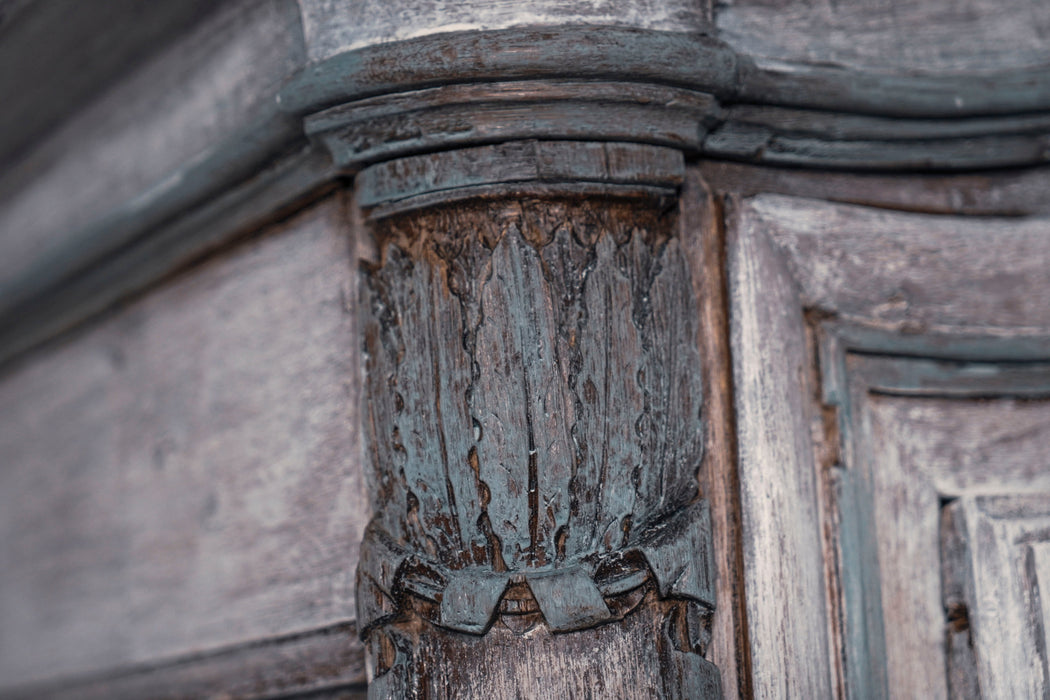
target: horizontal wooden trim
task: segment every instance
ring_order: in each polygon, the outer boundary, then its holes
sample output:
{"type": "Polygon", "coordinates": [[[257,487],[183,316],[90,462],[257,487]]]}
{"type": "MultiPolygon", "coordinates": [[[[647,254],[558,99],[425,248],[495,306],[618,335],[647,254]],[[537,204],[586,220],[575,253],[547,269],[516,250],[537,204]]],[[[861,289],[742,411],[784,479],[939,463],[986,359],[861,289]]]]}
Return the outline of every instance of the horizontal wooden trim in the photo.
{"type": "Polygon", "coordinates": [[[364,652],[354,621],[345,621],[311,630],[149,663],[116,671],[64,679],[18,688],[0,689],[0,700],[18,700],[36,698],[89,700],[94,699],[202,697],[303,698],[334,697],[365,698],[366,686],[364,652]]]}
{"type": "MultiPolygon", "coordinates": [[[[489,87],[461,86],[451,91],[466,99],[473,90],[491,95],[547,81],[618,81],[639,90],[686,90],[709,101],[696,112],[697,139],[681,147],[694,156],[803,168],[885,172],[965,172],[1043,164],[1050,160],[1050,71],[1015,71],[977,77],[868,75],[835,67],[803,66],[759,67],[715,37],[620,27],[570,26],[447,33],[356,49],[307,66],[275,93],[272,109],[205,156],[169,174],[153,188],[64,236],[64,243],[13,278],[0,281],[0,365],[143,288],[181,265],[266,220],[360,166],[341,156],[337,168],[303,132],[338,130],[350,118],[339,105],[358,100],[357,109],[395,109],[405,92],[458,83],[486,83],[489,87]],[[309,116],[330,107],[323,116],[309,116]]],[[[410,153],[499,142],[496,134],[414,144],[410,153]]],[[[380,145],[373,146],[365,162],[406,154],[380,145]]],[[[632,141],[628,134],[616,134],[615,140],[632,141]]],[[[574,132],[570,137],[586,140],[587,134],[574,132]]]]}
{"type": "Polygon", "coordinates": [[[297,115],[364,98],[457,83],[475,83],[514,80],[563,79],[614,80],[686,87],[725,93],[736,92],[737,56],[725,43],[709,37],[661,31],[586,25],[445,33],[345,52],[306,68],[280,91],[278,100],[284,110],[297,115]]]}
{"type": "Polygon", "coordinates": [[[194,261],[273,220],[295,210],[327,190],[337,180],[328,158],[310,147],[274,162],[260,162],[253,176],[218,187],[209,198],[205,186],[201,202],[182,206],[186,191],[176,187],[140,209],[130,205],[71,237],[70,245],[16,279],[5,283],[4,306],[0,316],[0,368],[11,364],[34,347],[100,313],[194,261]]]}

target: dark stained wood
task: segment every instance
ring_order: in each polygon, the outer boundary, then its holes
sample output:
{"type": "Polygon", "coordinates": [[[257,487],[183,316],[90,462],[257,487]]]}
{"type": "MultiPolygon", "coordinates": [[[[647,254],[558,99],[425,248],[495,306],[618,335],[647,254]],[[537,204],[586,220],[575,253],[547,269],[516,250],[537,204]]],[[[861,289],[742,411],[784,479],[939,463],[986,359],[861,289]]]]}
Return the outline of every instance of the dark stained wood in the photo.
{"type": "MultiPolygon", "coordinates": [[[[372,692],[423,697],[558,696],[566,692],[655,693],[662,697],[705,697],[720,692],[717,669],[703,658],[714,597],[708,509],[695,501],[704,440],[696,290],[677,238],[673,201],[661,196],[629,199],[570,194],[484,198],[385,216],[371,224],[383,256],[370,270],[367,304],[373,313],[364,333],[368,360],[370,469],[376,517],[366,537],[360,573],[359,618],[375,667],[372,692]],[[570,665],[586,649],[589,667],[606,668],[604,686],[570,665]],[[670,639],[654,631],[679,624],[670,639]]],[[[496,165],[514,164],[513,148],[496,165]]],[[[570,163],[574,151],[550,151],[570,163]]],[[[494,167],[489,177],[499,183],[502,168],[494,167]]],[[[642,167],[634,178],[645,181],[650,171],[642,167]]],[[[405,167],[409,183],[420,169],[405,167]]]]}
{"type": "Polygon", "coordinates": [[[706,421],[704,457],[699,474],[701,495],[710,503],[717,579],[715,612],[712,623],[712,639],[708,657],[721,670],[725,698],[752,698],[750,654],[743,582],[743,560],[739,497],[740,493],[733,405],[733,383],[729,349],[729,314],[725,265],[725,235],[722,200],[703,178],[698,168],[688,168],[681,195],[680,237],[692,271],[692,279],[700,310],[700,340],[706,421]]]}
{"type": "MultiPolygon", "coordinates": [[[[721,108],[712,95],[702,92],[628,81],[562,80],[521,80],[517,81],[444,86],[353,101],[307,117],[304,123],[306,133],[323,139],[339,165],[353,172],[363,163],[455,146],[467,146],[524,139],[592,140],[648,143],[696,153],[702,142],[707,122],[713,122],[721,108]]],[[[499,159],[475,159],[473,169],[499,163],[499,159]]],[[[453,175],[472,166],[462,163],[449,174],[453,175]]]]}

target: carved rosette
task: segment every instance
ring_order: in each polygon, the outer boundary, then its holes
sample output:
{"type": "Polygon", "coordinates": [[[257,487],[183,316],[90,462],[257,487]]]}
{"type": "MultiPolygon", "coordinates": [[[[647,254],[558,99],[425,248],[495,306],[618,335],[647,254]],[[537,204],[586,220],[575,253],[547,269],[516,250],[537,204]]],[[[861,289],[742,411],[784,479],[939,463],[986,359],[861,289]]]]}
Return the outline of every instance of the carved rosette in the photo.
{"type": "Polygon", "coordinates": [[[610,674],[646,697],[712,697],[720,694],[718,671],[703,658],[714,597],[709,516],[696,486],[704,439],[697,306],[689,267],[677,240],[677,196],[687,151],[698,143],[707,95],[644,85],[525,81],[515,84],[453,86],[366,100],[331,109],[311,119],[314,135],[326,141],[338,162],[357,173],[356,191],[379,254],[366,264],[364,297],[369,470],[375,516],[365,536],[358,573],[358,625],[368,643],[372,697],[505,697],[512,687],[523,696],[599,696],[610,674]]]}

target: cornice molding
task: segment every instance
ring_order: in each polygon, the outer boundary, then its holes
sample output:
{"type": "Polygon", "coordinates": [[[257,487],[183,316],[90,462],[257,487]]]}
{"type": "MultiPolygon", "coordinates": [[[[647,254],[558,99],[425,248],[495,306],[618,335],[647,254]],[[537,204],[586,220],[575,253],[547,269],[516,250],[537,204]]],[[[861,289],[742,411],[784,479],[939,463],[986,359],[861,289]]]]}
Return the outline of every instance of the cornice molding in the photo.
{"type": "Polygon", "coordinates": [[[444,33],[359,48],[304,67],[274,93],[271,110],[142,194],[62,236],[64,244],[0,285],[0,365],[217,247],[272,218],[274,213],[311,198],[336,180],[387,159],[513,140],[548,139],[607,140],[678,147],[686,156],[804,168],[910,173],[965,172],[1044,165],[1050,158],[1050,70],[1015,70],[977,76],[869,74],[834,66],[786,65],[760,67],[715,37],[656,30],[578,25],[444,33]],[[508,117],[500,127],[477,123],[472,134],[436,128],[438,116],[469,112],[481,102],[508,117]],[[602,90],[619,92],[608,99],[635,113],[613,132],[606,125],[602,90]],[[401,120],[418,119],[418,133],[398,141],[377,132],[399,114],[401,120]],[[514,123],[515,101],[520,108],[562,113],[556,118],[514,123]],[[575,116],[588,108],[594,117],[589,127],[575,116]],[[355,143],[354,138],[372,139],[368,148],[355,143]]]}

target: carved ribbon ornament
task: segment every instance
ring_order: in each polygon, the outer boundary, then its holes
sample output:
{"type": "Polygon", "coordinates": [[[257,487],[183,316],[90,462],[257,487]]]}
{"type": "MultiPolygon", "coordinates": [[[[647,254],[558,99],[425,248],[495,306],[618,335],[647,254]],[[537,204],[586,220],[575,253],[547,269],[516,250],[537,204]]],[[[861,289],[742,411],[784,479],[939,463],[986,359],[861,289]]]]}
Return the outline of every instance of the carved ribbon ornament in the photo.
{"type": "MultiPolygon", "coordinates": [[[[358,572],[358,626],[368,643],[372,697],[533,697],[529,683],[544,678],[543,695],[592,693],[611,669],[627,674],[638,691],[661,697],[708,697],[720,694],[717,669],[703,659],[714,602],[710,523],[705,501],[698,500],[697,476],[704,445],[697,306],[689,262],[677,242],[677,191],[684,173],[683,152],[662,144],[681,141],[687,124],[706,103],[703,95],[638,85],[625,92],[602,84],[529,84],[517,91],[500,84],[492,89],[500,104],[552,95],[565,104],[540,103],[542,137],[578,131],[580,106],[606,99],[610,132],[600,139],[513,139],[494,144],[464,145],[461,127],[453,148],[386,159],[359,172],[355,190],[379,254],[365,266],[367,427],[371,493],[375,515],[365,535],[358,572]],[[615,140],[633,123],[649,123],[647,144],[615,140]],[[670,113],[653,96],[666,100],[681,92],[670,113]]],[[[396,121],[385,137],[351,105],[318,116],[313,123],[338,157],[396,149],[406,124],[396,121]]],[[[409,121],[449,130],[451,113],[487,134],[485,110],[465,111],[463,93],[480,100],[477,87],[424,90],[409,121]]],[[[359,107],[366,115],[384,110],[373,98],[359,107]]]]}

